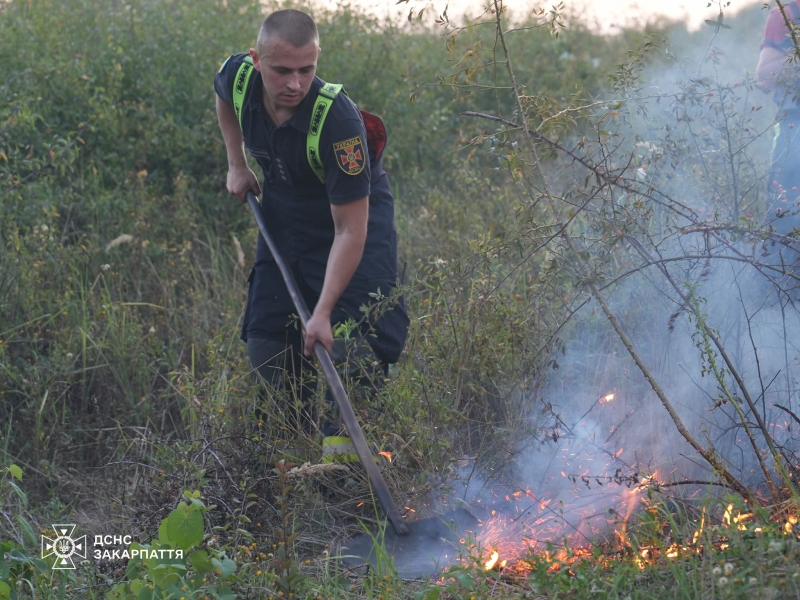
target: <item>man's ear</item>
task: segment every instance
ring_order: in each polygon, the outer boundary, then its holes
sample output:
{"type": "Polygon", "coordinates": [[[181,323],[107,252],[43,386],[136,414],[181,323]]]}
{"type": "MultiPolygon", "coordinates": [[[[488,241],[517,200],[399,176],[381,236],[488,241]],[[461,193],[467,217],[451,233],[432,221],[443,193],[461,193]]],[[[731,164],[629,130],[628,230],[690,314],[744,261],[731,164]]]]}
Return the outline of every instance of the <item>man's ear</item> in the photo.
{"type": "Polygon", "coordinates": [[[254,68],[258,71],[260,72],[259,56],[258,53],[255,49],[251,48],[249,51],[249,53],[253,61],[254,68]]]}

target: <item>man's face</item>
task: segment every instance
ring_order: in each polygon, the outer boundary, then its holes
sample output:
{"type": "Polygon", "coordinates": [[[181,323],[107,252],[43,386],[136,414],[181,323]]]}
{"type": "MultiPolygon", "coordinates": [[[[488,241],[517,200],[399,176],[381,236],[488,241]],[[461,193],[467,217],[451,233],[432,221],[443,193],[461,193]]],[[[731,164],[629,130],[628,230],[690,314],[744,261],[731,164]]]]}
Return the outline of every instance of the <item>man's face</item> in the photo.
{"type": "Polygon", "coordinates": [[[261,73],[264,90],[270,105],[274,110],[293,111],[306,95],[314,79],[319,51],[317,43],[313,42],[298,48],[276,36],[272,36],[262,44],[257,51],[251,49],[250,53],[253,59],[254,67],[261,73]]]}

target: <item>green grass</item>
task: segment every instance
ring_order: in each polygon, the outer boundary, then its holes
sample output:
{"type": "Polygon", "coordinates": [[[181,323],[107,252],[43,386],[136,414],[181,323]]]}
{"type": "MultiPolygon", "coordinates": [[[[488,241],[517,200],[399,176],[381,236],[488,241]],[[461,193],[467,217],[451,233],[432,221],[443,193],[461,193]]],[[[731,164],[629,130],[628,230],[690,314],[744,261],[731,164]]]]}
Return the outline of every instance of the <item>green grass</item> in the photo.
{"type": "MultiPolygon", "coordinates": [[[[627,540],[587,550],[575,547],[531,554],[506,571],[483,571],[484,557],[474,554],[435,583],[403,582],[393,572],[354,573],[337,565],[335,546],[349,535],[378,530],[380,513],[361,472],[290,477],[287,470],[321,458],[320,437],[297,432],[284,409],[292,395],[266,391],[253,380],[237,331],[257,235],[247,211],[224,192],[225,156],[213,109],[212,75],[227,54],[247,49],[264,8],[257,2],[140,0],[125,4],[89,1],[37,0],[3,5],[0,15],[0,99],[0,472],[0,596],[59,598],[154,597],[147,590],[201,574],[207,580],[187,584],[186,597],[248,597],[341,598],[665,598],[728,597],[797,597],[797,535],[782,530],[793,509],[786,503],[748,522],[746,532],[723,523],[725,503],[708,497],[708,525],[691,551],[669,560],[664,551],[697,531],[698,505],[657,495],[626,527],[627,540]],[[182,538],[158,535],[161,524],[192,499],[202,503],[202,539],[186,550],[202,550],[226,566],[206,571],[202,556],[165,566],[88,559],[74,571],[55,571],[38,558],[40,539],[55,523],[74,522],[88,534],[132,534],[140,544],[180,544],[182,538]],[[20,482],[9,468],[13,463],[24,472],[20,482]],[[35,60],[46,47],[49,60],[35,60]]],[[[346,8],[317,13],[324,47],[319,73],[328,81],[343,82],[361,106],[384,117],[391,136],[385,162],[396,195],[401,261],[407,263],[404,290],[412,318],[408,347],[373,407],[355,403],[370,443],[393,458],[379,463],[395,498],[423,517],[441,491],[461,484],[460,464],[478,456],[483,475],[511,477],[517,441],[541,434],[543,406],[532,402],[553,372],[568,385],[597,376],[606,363],[625,368],[621,358],[600,357],[595,364],[556,371],[559,350],[609,333],[596,316],[571,324],[565,316],[582,289],[569,260],[553,245],[541,245],[554,231],[530,164],[504,130],[458,116],[465,109],[508,114],[516,109],[509,95],[491,88],[503,78],[485,63],[502,59],[489,28],[472,28],[454,37],[418,25],[404,30],[346,8]],[[347,62],[335,48],[350,48],[347,62]]],[[[571,22],[556,36],[542,27],[511,39],[519,80],[527,83],[538,120],[602,93],[617,65],[630,63],[629,84],[646,64],[660,69],[668,59],[651,54],[641,63],[629,54],[654,32],[629,32],[606,40],[571,22]]],[[[553,120],[546,133],[558,136],[600,135],[593,115],[553,120]]],[[[651,296],[641,295],[625,318],[633,328],[652,320],[651,296]]],[[[680,44],[694,38],[677,27],[664,26],[680,44]]],[[[579,215],[575,227],[608,226],[579,215]]],[[[742,27],[752,26],[758,12],[741,16],[742,27]]],[[[622,268],[616,255],[598,269],[622,268]]],[[[564,167],[548,154],[554,174],[564,167]]]]}

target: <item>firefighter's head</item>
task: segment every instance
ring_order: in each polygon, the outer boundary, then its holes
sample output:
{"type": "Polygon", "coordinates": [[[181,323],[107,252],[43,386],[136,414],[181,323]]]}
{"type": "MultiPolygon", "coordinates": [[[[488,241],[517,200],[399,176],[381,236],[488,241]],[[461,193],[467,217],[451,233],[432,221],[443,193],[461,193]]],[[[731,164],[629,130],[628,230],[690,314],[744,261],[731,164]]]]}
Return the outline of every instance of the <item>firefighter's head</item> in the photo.
{"type": "Polygon", "coordinates": [[[259,31],[256,47],[250,51],[255,68],[261,73],[265,97],[271,108],[277,111],[287,110],[292,111],[303,99],[307,94],[315,76],[318,56],[320,51],[318,30],[314,21],[309,15],[297,10],[287,9],[274,12],[265,19],[259,31]]]}

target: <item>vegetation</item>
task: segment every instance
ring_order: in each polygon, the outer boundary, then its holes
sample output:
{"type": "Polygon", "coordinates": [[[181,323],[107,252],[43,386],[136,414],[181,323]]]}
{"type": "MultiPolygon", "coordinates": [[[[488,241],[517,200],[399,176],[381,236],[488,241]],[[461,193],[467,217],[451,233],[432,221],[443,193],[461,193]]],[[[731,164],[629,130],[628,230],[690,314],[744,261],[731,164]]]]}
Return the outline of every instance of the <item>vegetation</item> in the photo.
{"type": "MultiPolygon", "coordinates": [[[[603,473],[562,472],[566,487],[549,497],[555,528],[521,531],[507,567],[486,570],[486,555],[498,539],[473,539],[467,556],[436,582],[402,582],[392,569],[344,570],[335,558],[338,541],[381,525],[369,488],[357,468],[318,464],[320,438],[297,431],[280,395],[254,383],[237,331],[257,234],[250,215],[224,191],[225,159],[213,109],[212,75],[228,54],[248,48],[265,7],[249,0],[27,1],[0,5],[0,598],[49,597],[178,598],[288,597],[313,598],[664,597],[665,586],[681,597],[798,597],[798,464],[792,275],[768,256],[797,242],[763,227],[771,124],[765,98],[733,58],[748,49],[755,65],[764,14],[756,9],[717,21],[693,35],[674,25],[604,38],[554,12],[534,12],[512,24],[500,3],[462,27],[434,14],[399,28],[348,7],[316,11],[323,45],[319,75],[344,84],[361,106],[383,117],[391,136],[384,162],[396,196],[406,299],[413,319],[406,351],[374,405],[356,405],[394,495],[419,517],[452,504],[456,494],[487,500],[486,491],[521,482],[517,511],[547,507],[529,475],[537,454],[567,441],[609,461],[603,473]],[[138,561],[104,557],[104,546],[93,546],[75,570],[53,570],[39,543],[66,521],[94,536],[132,535],[128,550],[182,550],[138,561]],[[590,517],[569,506],[577,488],[599,498],[601,485],[627,498],[628,514],[610,501],[590,517]],[[587,416],[609,389],[626,399],[590,417],[612,432],[605,444],[583,430],[587,416]],[[717,302],[727,293],[739,304],[717,302]]],[[[544,471],[537,484],[561,489],[544,471]]]]}

